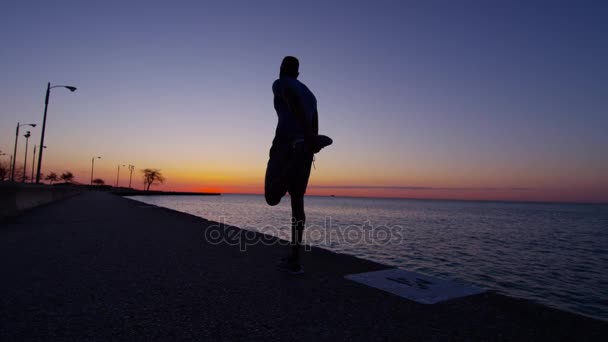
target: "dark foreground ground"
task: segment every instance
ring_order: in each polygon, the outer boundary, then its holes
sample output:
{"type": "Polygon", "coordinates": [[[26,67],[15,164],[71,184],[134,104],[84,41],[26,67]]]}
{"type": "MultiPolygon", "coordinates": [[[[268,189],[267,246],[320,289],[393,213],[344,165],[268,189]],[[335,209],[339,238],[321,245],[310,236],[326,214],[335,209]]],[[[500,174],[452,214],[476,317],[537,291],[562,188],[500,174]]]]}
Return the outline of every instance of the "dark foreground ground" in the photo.
{"type": "Polygon", "coordinates": [[[608,323],[563,312],[520,300],[489,293],[432,305],[423,305],[343,279],[344,275],[385,268],[378,264],[318,249],[305,254],[306,274],[296,277],[277,272],[273,264],[285,253],[279,245],[248,246],[247,252],[240,252],[238,247],[225,244],[211,244],[204,239],[206,228],[212,223],[202,219],[125,199],[106,193],[89,192],[66,200],[39,208],[0,225],[0,341],[40,340],[265,340],[271,338],[289,340],[573,340],[581,341],[604,340],[608,337],[608,323]]]}

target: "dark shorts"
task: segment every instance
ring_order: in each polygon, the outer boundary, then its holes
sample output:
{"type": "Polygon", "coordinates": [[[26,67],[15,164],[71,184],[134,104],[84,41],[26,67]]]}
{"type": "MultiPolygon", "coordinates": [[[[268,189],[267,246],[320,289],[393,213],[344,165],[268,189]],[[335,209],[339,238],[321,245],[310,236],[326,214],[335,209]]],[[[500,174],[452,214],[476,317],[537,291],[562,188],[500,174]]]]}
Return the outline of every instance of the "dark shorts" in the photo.
{"type": "Polygon", "coordinates": [[[273,144],[270,150],[265,179],[265,194],[267,202],[272,205],[278,204],[283,196],[288,192],[293,196],[304,195],[306,190],[311,170],[311,166],[313,158],[313,154],[306,150],[303,144],[292,145],[290,144],[273,144]]]}

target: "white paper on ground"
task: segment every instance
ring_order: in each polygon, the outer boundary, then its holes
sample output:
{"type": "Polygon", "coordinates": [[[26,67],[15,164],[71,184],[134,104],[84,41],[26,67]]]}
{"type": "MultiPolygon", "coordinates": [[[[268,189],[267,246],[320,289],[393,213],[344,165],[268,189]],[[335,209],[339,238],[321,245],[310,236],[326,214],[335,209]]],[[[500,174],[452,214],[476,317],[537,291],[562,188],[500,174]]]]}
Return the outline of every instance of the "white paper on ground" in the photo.
{"type": "Polygon", "coordinates": [[[348,275],[344,278],[372,287],[377,288],[402,297],[424,304],[433,304],[447,300],[481,293],[485,290],[461,284],[448,280],[440,279],[417,273],[396,268],[385,270],[348,275]]]}

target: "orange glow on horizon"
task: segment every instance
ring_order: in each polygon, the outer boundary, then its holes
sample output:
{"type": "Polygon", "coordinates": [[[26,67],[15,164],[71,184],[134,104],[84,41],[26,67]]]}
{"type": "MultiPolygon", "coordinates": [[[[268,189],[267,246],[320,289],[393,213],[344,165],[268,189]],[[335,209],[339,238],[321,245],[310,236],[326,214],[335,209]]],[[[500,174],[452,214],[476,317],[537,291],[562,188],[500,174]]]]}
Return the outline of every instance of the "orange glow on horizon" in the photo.
{"type": "MultiPolygon", "coordinates": [[[[359,197],[386,198],[438,199],[455,200],[513,201],[520,202],[532,201],[545,202],[575,202],[598,203],[608,203],[608,189],[504,189],[440,189],[408,190],[360,187],[362,188],[321,187],[309,186],[307,195],[314,196],[359,197]]],[[[226,194],[263,194],[263,185],[226,186],[204,187],[188,186],[180,187],[180,191],[203,192],[210,192],[226,194]]]]}
{"type": "MultiPolygon", "coordinates": [[[[608,203],[608,183],[599,176],[583,178],[557,178],[553,175],[533,174],[506,175],[495,173],[481,174],[477,173],[455,172],[447,175],[438,171],[434,174],[413,168],[408,173],[386,172],[371,168],[352,168],[353,172],[343,173],[345,167],[324,162],[312,173],[307,195],[332,196],[395,198],[473,200],[575,202],[608,203]],[[409,186],[391,186],[390,184],[404,184],[409,186]]],[[[151,190],[194,192],[208,192],[230,194],[263,194],[264,161],[249,165],[228,165],[210,162],[204,165],[190,164],[185,167],[172,163],[138,162],[138,166],[133,175],[132,186],[136,189],[141,189],[143,185],[140,169],[147,165],[161,165],[160,169],[166,178],[166,183],[152,186],[151,190]]],[[[67,163],[51,159],[45,167],[46,171],[73,170],[77,183],[88,184],[90,180],[90,159],[82,158],[86,161],[73,168],[67,163]]],[[[95,178],[103,178],[108,185],[115,185],[117,173],[117,166],[110,163],[95,163],[95,178]]],[[[126,168],[120,170],[120,186],[127,187],[129,182],[129,174],[126,168]]]]}

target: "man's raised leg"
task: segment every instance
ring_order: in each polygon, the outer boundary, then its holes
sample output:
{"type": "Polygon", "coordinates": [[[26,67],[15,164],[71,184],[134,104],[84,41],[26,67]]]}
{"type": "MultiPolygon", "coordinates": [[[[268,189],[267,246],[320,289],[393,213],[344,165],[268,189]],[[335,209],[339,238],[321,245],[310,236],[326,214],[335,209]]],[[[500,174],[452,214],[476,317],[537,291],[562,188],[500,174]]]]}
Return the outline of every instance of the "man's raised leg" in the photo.
{"type": "Polygon", "coordinates": [[[288,187],[288,171],[282,160],[275,160],[271,158],[268,162],[265,178],[265,197],[267,204],[274,206],[280,203],[283,196],[287,193],[288,187]]]}

